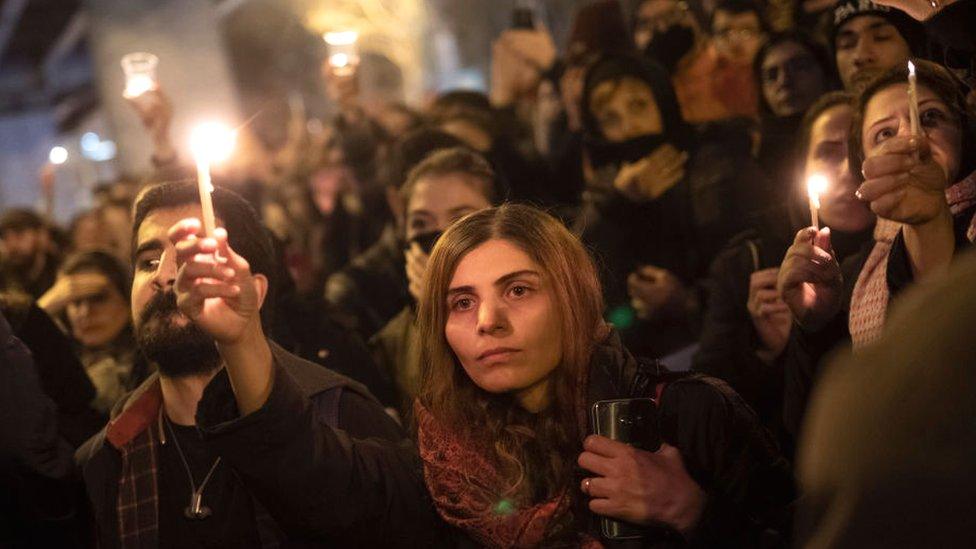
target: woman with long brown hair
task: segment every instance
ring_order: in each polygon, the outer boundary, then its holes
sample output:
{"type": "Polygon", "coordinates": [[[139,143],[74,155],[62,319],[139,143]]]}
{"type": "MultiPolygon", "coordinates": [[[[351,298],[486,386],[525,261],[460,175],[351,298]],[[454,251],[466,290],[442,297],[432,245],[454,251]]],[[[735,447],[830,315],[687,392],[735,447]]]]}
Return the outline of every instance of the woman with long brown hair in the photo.
{"type": "Polygon", "coordinates": [[[754,413],[725,384],[705,376],[668,374],[660,365],[636,360],[602,318],[603,302],[596,270],[582,243],[553,217],[527,206],[507,205],[470,214],[447,230],[432,251],[418,317],[424,383],[416,405],[419,446],[427,485],[440,516],[479,544],[492,546],[599,545],[587,508],[596,515],[654,528],[645,532],[651,541],[688,540],[713,545],[753,545],[793,496],[789,472],[768,434],[759,426],[754,413]],[[655,452],[646,451],[588,433],[587,414],[595,400],[656,396],[662,448],[655,452]],[[576,475],[578,464],[584,471],[583,479],[576,475]]]}

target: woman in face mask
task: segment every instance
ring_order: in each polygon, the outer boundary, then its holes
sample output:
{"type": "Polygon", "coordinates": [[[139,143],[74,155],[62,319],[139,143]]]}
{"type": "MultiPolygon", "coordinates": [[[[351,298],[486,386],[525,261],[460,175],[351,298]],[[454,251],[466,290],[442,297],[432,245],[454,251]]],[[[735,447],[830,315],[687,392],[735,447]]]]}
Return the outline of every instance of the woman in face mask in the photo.
{"type": "Polygon", "coordinates": [[[695,284],[713,254],[739,229],[749,204],[740,204],[738,198],[761,178],[750,164],[747,139],[738,146],[722,143],[720,155],[712,154],[711,145],[698,142],[690,127],[682,119],[680,109],[666,73],[661,68],[630,56],[608,56],[597,62],[587,74],[583,97],[585,138],[589,165],[589,184],[578,226],[584,240],[602,255],[603,277],[611,319],[641,353],[663,356],[695,341],[698,312],[695,284]],[[633,323],[634,312],[643,322],[633,323]]]}
{"type": "Polygon", "coordinates": [[[456,221],[466,215],[491,206],[501,197],[495,176],[487,161],[477,153],[461,147],[457,147],[434,152],[412,169],[400,191],[400,196],[405,214],[404,239],[405,245],[404,258],[412,303],[406,307],[371,338],[369,343],[375,362],[395,380],[403,417],[409,416],[411,406],[419,388],[419,372],[416,361],[416,306],[419,299],[430,252],[441,233],[456,221]]]}

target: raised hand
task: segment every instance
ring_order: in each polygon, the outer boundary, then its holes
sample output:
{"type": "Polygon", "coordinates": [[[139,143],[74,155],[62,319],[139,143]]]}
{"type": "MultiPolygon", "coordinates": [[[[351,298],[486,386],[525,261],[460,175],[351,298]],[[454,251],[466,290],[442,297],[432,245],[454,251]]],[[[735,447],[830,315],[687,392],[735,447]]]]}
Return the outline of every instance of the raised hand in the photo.
{"type": "Polygon", "coordinates": [[[425,253],[417,242],[412,242],[409,249],[404,252],[406,263],[406,272],[409,284],[408,288],[411,295],[415,300],[420,301],[423,289],[423,282],[429,255],[425,253]]]}
{"type": "Polygon", "coordinates": [[[680,310],[687,301],[688,293],[683,283],[673,274],[667,270],[645,264],[627,278],[628,292],[631,298],[631,304],[640,318],[645,319],[667,317],[680,310]]]}
{"type": "Polygon", "coordinates": [[[681,454],[676,448],[665,443],[654,453],[597,435],[590,435],[584,442],[584,451],[578,458],[579,466],[598,475],[582,480],[581,489],[590,498],[589,509],[596,514],[640,525],[665,524],[683,533],[689,533],[699,521],[706,501],[706,494],[687,472],[681,454]]]}
{"type": "Polygon", "coordinates": [[[203,238],[200,220],[193,218],[180,220],[169,229],[168,237],[176,248],[176,258],[178,269],[175,288],[179,310],[219,344],[234,345],[256,330],[260,333],[260,309],[267,291],[267,279],[262,275],[253,275],[247,261],[229,247],[226,229],[217,228],[213,238],[203,238]]]}
{"type": "Polygon", "coordinates": [[[655,200],[685,177],[685,165],[689,157],[687,152],[681,151],[669,144],[663,144],[642,159],[631,164],[623,164],[614,181],[614,187],[631,200],[638,202],[655,200]]]}
{"type": "Polygon", "coordinates": [[[927,137],[921,136],[899,136],[891,137],[875,148],[863,164],[863,173],[865,180],[856,193],[859,198],[870,203],[871,210],[883,218],[912,225],[918,225],[932,220],[949,210],[945,194],[948,176],[939,164],[933,159],[927,137]]]}
{"type": "Polygon", "coordinates": [[[816,330],[822,327],[839,312],[842,298],[843,282],[840,267],[831,247],[829,228],[818,229],[809,227],[798,232],[781,265],[777,281],[777,285],[781,298],[789,308],[797,322],[808,329],[816,330]]]}
{"type": "Polygon", "coordinates": [[[771,362],[782,353],[787,344],[792,323],[792,314],[789,308],[782,299],[776,287],[780,268],[771,268],[754,272],[750,276],[749,294],[747,305],[754,326],[763,347],[757,350],[757,355],[767,362],[771,362]]]}

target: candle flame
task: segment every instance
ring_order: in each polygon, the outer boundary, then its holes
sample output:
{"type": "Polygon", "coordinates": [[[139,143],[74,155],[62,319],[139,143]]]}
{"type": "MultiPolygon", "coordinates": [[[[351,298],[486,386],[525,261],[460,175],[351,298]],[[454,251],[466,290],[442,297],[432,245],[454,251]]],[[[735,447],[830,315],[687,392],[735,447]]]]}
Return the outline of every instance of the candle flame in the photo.
{"type": "Polygon", "coordinates": [[[828,185],[828,181],[826,177],[819,174],[814,174],[809,177],[807,181],[807,188],[809,197],[811,202],[816,208],[820,208],[820,196],[826,189],[828,185]]]}
{"type": "Polygon", "coordinates": [[[67,149],[61,146],[56,146],[51,149],[49,156],[49,160],[51,164],[56,165],[61,165],[65,163],[68,159],[69,155],[67,149]]]}
{"type": "Polygon", "coordinates": [[[340,68],[348,66],[350,63],[350,59],[348,55],[344,53],[338,53],[333,55],[329,57],[329,62],[333,67],[340,68]]]}
{"type": "Polygon", "coordinates": [[[216,122],[206,122],[195,127],[191,133],[190,144],[191,151],[197,160],[212,163],[221,162],[229,158],[234,149],[236,141],[236,132],[224,125],[216,122]]]}
{"type": "Polygon", "coordinates": [[[909,75],[911,76],[915,76],[915,66],[911,60],[908,61],[908,65],[909,75]]]}
{"type": "Polygon", "coordinates": [[[349,30],[349,31],[327,32],[323,34],[323,38],[328,45],[335,46],[352,45],[358,40],[358,32],[349,30]]]}
{"type": "Polygon", "coordinates": [[[135,75],[128,79],[125,89],[123,93],[125,97],[131,98],[135,98],[155,88],[155,82],[149,75],[135,75]]]}

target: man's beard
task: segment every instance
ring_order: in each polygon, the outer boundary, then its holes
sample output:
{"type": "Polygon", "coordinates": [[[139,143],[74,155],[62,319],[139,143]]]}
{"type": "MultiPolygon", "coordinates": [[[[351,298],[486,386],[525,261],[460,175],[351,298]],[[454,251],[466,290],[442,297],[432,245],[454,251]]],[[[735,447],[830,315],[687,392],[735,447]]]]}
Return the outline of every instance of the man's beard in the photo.
{"type": "Polygon", "coordinates": [[[172,291],[156,293],[140,313],[136,335],[137,343],[147,359],[156,364],[161,375],[173,378],[209,373],[220,365],[221,359],[213,339],[191,322],[182,326],[176,325],[175,321],[180,315],[175,295],[172,291]]]}

